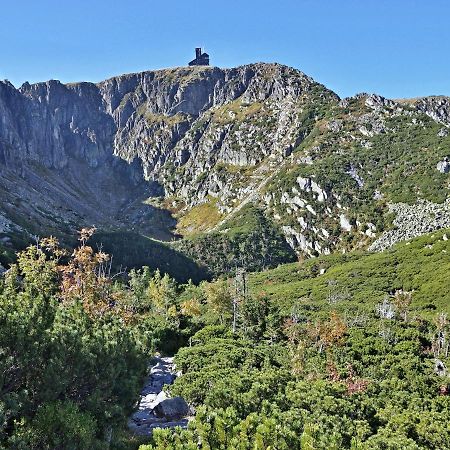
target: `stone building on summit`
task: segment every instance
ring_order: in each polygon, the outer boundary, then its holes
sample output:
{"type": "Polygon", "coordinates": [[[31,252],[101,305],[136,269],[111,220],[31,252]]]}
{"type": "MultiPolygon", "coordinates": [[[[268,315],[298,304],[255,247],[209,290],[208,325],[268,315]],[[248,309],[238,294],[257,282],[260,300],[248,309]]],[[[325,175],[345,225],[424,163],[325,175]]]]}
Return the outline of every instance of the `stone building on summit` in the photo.
{"type": "Polygon", "coordinates": [[[193,60],[189,62],[189,66],[208,66],[209,64],[209,55],[206,53],[202,53],[202,49],[200,48],[196,48],[195,50],[196,54],[196,58],[193,60]]]}

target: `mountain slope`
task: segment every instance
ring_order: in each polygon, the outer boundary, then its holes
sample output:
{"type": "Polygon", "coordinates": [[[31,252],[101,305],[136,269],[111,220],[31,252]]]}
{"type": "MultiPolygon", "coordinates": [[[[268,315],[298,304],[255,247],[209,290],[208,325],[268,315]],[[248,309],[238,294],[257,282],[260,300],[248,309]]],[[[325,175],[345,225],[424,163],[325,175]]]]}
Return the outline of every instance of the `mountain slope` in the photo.
{"type": "Polygon", "coordinates": [[[447,254],[450,250],[449,228],[398,244],[386,251],[374,254],[366,252],[354,252],[343,255],[326,255],[306,261],[302,264],[287,264],[265,272],[249,274],[250,291],[255,295],[264,293],[288,312],[295,304],[302,312],[312,308],[362,308],[372,311],[378,303],[382,303],[385,296],[402,290],[413,292],[413,300],[411,307],[421,316],[434,316],[437,311],[450,313],[450,282],[448,275],[450,268],[450,259],[447,254]]]}
{"type": "MultiPolygon", "coordinates": [[[[126,230],[169,241],[182,235],[204,243],[199,246],[187,241],[176,246],[200,263],[206,263],[192,248],[215,250],[227,246],[234,254],[231,260],[243,261],[245,251],[232,244],[234,223],[244,218],[248,207],[263,212],[271,236],[281,236],[298,255],[310,256],[368,246],[379,234],[392,227],[394,204],[401,202],[413,205],[419,200],[433,201],[431,218],[427,212],[423,231],[449,226],[449,210],[445,203],[449,190],[447,157],[450,153],[450,101],[446,96],[394,101],[374,95],[363,94],[344,100],[299,71],[282,65],[258,63],[231,69],[208,67],[177,68],[119,76],[99,83],[76,83],[64,85],[57,81],[23,86],[17,90],[7,82],[0,82],[0,237],[3,247],[13,246],[33,234],[56,234],[66,239],[79,227],[93,224],[106,231],[126,230]]],[[[276,237],[267,251],[279,253],[284,245],[276,237]]],[[[386,240],[384,246],[411,235],[401,232],[386,240]]],[[[244,241],[259,239],[251,230],[246,230],[244,241]]],[[[252,269],[265,267],[264,258],[258,257],[252,269]]]]}
{"type": "Polygon", "coordinates": [[[448,348],[450,286],[449,229],[417,238],[380,253],[353,252],[343,255],[325,255],[263,272],[248,275],[248,292],[242,291],[235,316],[230,303],[211,302],[209,294],[228,287],[234,293],[239,279],[230,279],[228,285],[220,280],[186,292],[182,303],[200,329],[176,355],[174,361],[182,374],[169,389],[171,396],[181,396],[195,407],[196,413],[187,430],[156,430],[148,445],[141,446],[140,450],[196,447],[225,448],[255,448],[302,449],[413,449],[450,448],[448,421],[449,407],[448,348]]]}

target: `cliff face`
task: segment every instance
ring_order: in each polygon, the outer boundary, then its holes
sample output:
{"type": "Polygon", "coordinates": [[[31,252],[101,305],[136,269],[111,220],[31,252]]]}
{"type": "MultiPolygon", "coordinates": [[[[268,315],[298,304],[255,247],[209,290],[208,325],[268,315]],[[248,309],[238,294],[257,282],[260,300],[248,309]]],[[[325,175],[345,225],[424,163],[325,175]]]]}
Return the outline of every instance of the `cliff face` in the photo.
{"type": "MultiPolygon", "coordinates": [[[[256,164],[269,154],[289,153],[302,134],[297,131],[298,119],[289,124],[290,114],[295,116],[302,95],[318,85],[298,71],[279,65],[256,64],[235,69],[224,70],[217,68],[181,68],[119,76],[100,83],[77,83],[66,85],[54,80],[32,85],[27,83],[17,90],[7,82],[0,83],[0,164],[3,214],[8,217],[24,216],[16,222],[26,222],[24,227],[38,231],[59,221],[61,225],[78,226],[82,223],[146,228],[145,216],[158,213],[152,206],[141,206],[146,197],[165,192],[178,195],[191,204],[199,203],[207,194],[208,188],[198,195],[192,195],[200,187],[193,180],[212,168],[219,161],[236,165],[256,164]],[[249,126],[245,118],[258,113],[269,122],[249,126]],[[183,165],[186,169],[186,178],[173,180],[173,168],[183,165]],[[254,138],[256,132],[260,137],[256,146],[254,138]]],[[[333,99],[333,94],[323,88],[323,95],[333,99]]],[[[171,220],[164,214],[164,226],[170,226],[171,220]]]]}
{"type": "Polygon", "coordinates": [[[37,233],[44,231],[61,231],[89,223],[106,224],[119,219],[123,209],[131,201],[143,196],[148,189],[143,180],[138,165],[129,165],[113,155],[113,144],[116,127],[111,116],[104,111],[102,98],[97,87],[91,84],[65,86],[55,80],[31,86],[25,83],[18,91],[8,83],[0,83],[0,161],[2,200],[2,210],[5,215],[24,228],[37,233]]]}
{"type": "Polygon", "coordinates": [[[167,195],[173,196],[191,206],[204,201],[207,195],[219,192],[230,191],[228,196],[222,196],[219,207],[223,210],[230,210],[239,195],[234,188],[239,182],[238,175],[223,180],[217,170],[217,163],[239,167],[254,167],[269,156],[280,161],[295,148],[304,137],[305,131],[302,127],[321,105],[338,101],[335,95],[302,73],[284,66],[268,64],[255,64],[234,69],[223,70],[216,68],[184,68],[144,73],[111,79],[99,85],[108,113],[112,115],[117,128],[114,143],[114,153],[127,161],[138,158],[142,165],[144,176],[147,180],[159,180],[167,195]]]}
{"type": "Polygon", "coordinates": [[[94,224],[105,229],[131,229],[164,239],[170,239],[177,219],[179,232],[218,231],[227,233],[229,223],[250,205],[260,209],[284,234],[286,240],[296,251],[309,255],[368,245],[389,225],[389,205],[400,202],[413,204],[419,199],[442,203],[448,195],[447,172],[435,168],[450,154],[450,100],[445,97],[431,97],[412,100],[394,101],[375,95],[361,94],[342,101],[332,92],[299,71],[282,65],[260,63],[229,69],[210,67],[177,68],[119,76],[99,83],[77,83],[65,85],[57,81],[22,86],[19,90],[7,82],[0,82],[0,239],[8,239],[8,233],[22,230],[42,234],[56,233],[71,234],[76,227],[94,224]]]}

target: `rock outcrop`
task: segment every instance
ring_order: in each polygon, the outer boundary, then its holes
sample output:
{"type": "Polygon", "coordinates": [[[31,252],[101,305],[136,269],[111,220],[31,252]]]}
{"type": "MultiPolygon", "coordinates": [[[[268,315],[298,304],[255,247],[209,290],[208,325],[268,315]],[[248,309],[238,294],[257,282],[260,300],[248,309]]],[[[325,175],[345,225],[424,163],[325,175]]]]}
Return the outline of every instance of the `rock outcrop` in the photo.
{"type": "Polygon", "coordinates": [[[389,206],[389,211],[397,215],[393,223],[395,228],[385,232],[375,241],[370,245],[369,250],[376,251],[381,251],[390,247],[399,242],[411,239],[430,232],[441,229],[450,227],[450,198],[444,204],[436,204],[426,201],[421,201],[414,205],[409,205],[401,203],[397,204],[393,204],[389,206]]]}
{"type": "Polygon", "coordinates": [[[441,123],[449,127],[450,125],[450,97],[440,96],[432,96],[428,97],[425,97],[418,100],[415,105],[418,110],[425,113],[437,122],[441,123]]]}
{"type": "MultiPolygon", "coordinates": [[[[83,83],[63,84],[55,80],[31,85],[26,82],[19,90],[8,82],[0,82],[0,190],[4,192],[3,213],[10,218],[19,213],[33,232],[74,227],[85,224],[146,228],[143,217],[158,213],[150,206],[141,204],[146,198],[156,195],[174,195],[192,205],[200,203],[210,194],[227,193],[222,202],[224,208],[238,196],[231,180],[221,177],[218,171],[212,169],[220,163],[240,166],[255,165],[270,154],[283,159],[303,137],[302,114],[313,98],[334,99],[335,95],[299,71],[276,64],[253,64],[232,69],[209,67],[178,68],[119,76],[97,84],[83,83]],[[175,167],[183,167],[183,176],[174,176],[175,167]]],[[[174,223],[166,223],[168,229],[174,223]]]]}
{"type": "Polygon", "coordinates": [[[441,161],[439,161],[436,167],[438,171],[444,174],[446,174],[450,172],[450,162],[448,156],[441,161]]]}

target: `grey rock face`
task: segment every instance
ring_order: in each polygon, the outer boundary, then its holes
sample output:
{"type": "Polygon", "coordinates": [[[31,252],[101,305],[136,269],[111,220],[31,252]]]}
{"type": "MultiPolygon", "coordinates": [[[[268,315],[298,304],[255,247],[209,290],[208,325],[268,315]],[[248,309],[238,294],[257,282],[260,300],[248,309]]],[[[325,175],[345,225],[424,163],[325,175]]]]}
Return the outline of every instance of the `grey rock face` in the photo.
{"type": "MultiPolygon", "coordinates": [[[[300,72],[278,65],[254,64],[233,69],[203,68],[182,68],[137,74],[105,81],[99,85],[108,112],[113,116],[117,129],[114,144],[114,153],[129,161],[137,158],[141,161],[146,179],[158,179],[159,172],[169,160],[174,166],[189,165],[188,175],[205,170],[217,161],[239,165],[254,164],[261,160],[267,150],[288,147],[292,142],[284,144],[281,137],[267,149],[261,147],[245,152],[245,137],[253,131],[249,124],[244,123],[242,129],[235,129],[236,117],[247,114],[247,106],[268,102],[285,102],[289,98],[298,99],[300,95],[314,85],[314,81],[300,72]],[[240,104],[233,104],[238,98],[240,104]],[[240,146],[233,145],[240,140],[240,146]]],[[[289,111],[287,104],[282,113],[289,111]]],[[[261,128],[256,126],[253,133],[261,128]]]]}
{"type": "Polygon", "coordinates": [[[388,99],[376,94],[369,94],[365,102],[366,106],[375,109],[390,108],[394,108],[398,105],[392,100],[388,99]]]}
{"type": "Polygon", "coordinates": [[[450,171],[450,162],[448,157],[446,157],[446,158],[438,163],[436,167],[438,171],[444,174],[449,173],[450,171]]]}
{"type": "Polygon", "coordinates": [[[447,126],[450,126],[450,97],[434,96],[421,98],[415,105],[417,109],[431,117],[434,120],[447,126]]]}
{"type": "MultiPolygon", "coordinates": [[[[276,64],[254,64],[231,69],[208,67],[177,68],[119,76],[99,83],[77,83],[65,85],[55,80],[31,85],[26,82],[19,90],[7,82],[0,82],[0,190],[5,192],[1,213],[8,217],[18,213],[39,229],[72,228],[81,225],[120,225],[140,228],[142,217],[154,214],[154,208],[142,203],[148,196],[165,194],[182,198],[189,204],[201,203],[211,193],[223,192],[226,198],[235,198],[238,194],[232,190],[230,180],[222,179],[212,168],[221,163],[240,166],[255,165],[269,154],[287,156],[303,137],[301,130],[303,107],[320,85],[299,71],[276,64]],[[183,166],[183,176],[174,176],[173,169],[183,166]],[[18,196],[21,204],[18,208],[14,201],[18,196]]],[[[320,87],[325,102],[336,98],[332,92],[320,87]]]]}
{"type": "MultiPolygon", "coordinates": [[[[370,149],[377,138],[397,131],[388,118],[403,116],[411,123],[420,123],[426,114],[447,128],[449,124],[449,98],[431,97],[415,101],[397,102],[376,95],[362,94],[340,101],[336,95],[298,70],[277,64],[259,63],[228,69],[209,67],[185,67],[123,75],[98,83],[75,83],[65,85],[55,80],[31,85],[26,82],[19,90],[7,82],[0,82],[0,232],[4,234],[27,230],[35,234],[65,233],[72,235],[75,228],[93,224],[101,227],[134,229],[160,239],[172,239],[171,228],[175,222],[167,211],[163,213],[147,201],[149,197],[162,196],[181,215],[189,212],[191,207],[212,201],[222,217],[219,226],[250,202],[280,209],[274,216],[291,245],[306,254],[329,253],[339,242],[322,223],[325,216],[346,232],[357,233],[359,225],[347,224],[350,217],[333,186],[306,174],[295,178],[295,185],[273,191],[272,182],[296,165],[313,166],[324,150],[342,154],[354,145],[370,149]],[[335,148],[325,150],[317,143],[311,141],[311,148],[293,153],[316,125],[320,133],[326,131],[336,142],[335,148]],[[325,110],[332,110],[338,105],[351,109],[327,121],[320,125],[325,110]]],[[[341,174],[362,192],[371,185],[370,174],[365,167],[352,159],[341,174]]],[[[448,163],[442,160],[436,168],[448,174],[448,163]]],[[[374,199],[381,199],[381,191],[375,190],[374,199]]]]}
{"type": "Polygon", "coordinates": [[[18,213],[27,223],[23,226],[32,228],[36,233],[43,229],[47,231],[75,228],[82,225],[115,223],[128,212],[128,208],[138,199],[147,197],[152,189],[145,183],[138,165],[129,164],[113,155],[113,141],[116,128],[113,118],[106,113],[99,90],[94,84],[86,83],[65,86],[55,80],[34,85],[24,84],[19,90],[7,83],[0,83],[0,189],[3,193],[0,213],[8,217],[17,217],[18,213]]]}

